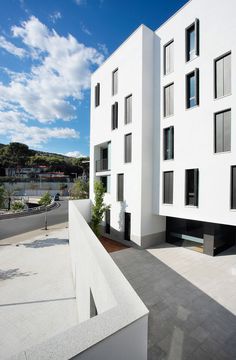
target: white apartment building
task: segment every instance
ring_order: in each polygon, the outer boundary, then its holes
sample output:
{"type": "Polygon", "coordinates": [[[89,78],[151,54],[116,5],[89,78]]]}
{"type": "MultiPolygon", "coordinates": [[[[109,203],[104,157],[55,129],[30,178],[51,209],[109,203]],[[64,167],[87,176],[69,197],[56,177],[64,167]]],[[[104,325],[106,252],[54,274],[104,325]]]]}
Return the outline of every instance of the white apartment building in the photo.
{"type": "Polygon", "coordinates": [[[102,181],[106,189],[105,202],[110,205],[110,210],[105,214],[104,231],[107,237],[127,241],[131,240],[140,246],[145,247],[166,241],[192,248],[210,255],[214,255],[235,243],[236,232],[236,123],[234,107],[236,103],[236,20],[236,4],[234,0],[226,0],[224,4],[218,0],[191,0],[173,16],[154,32],[142,24],[100,67],[92,76],[91,91],[91,117],[90,146],[91,165],[90,172],[90,198],[94,199],[93,188],[95,179],[102,181]]]}

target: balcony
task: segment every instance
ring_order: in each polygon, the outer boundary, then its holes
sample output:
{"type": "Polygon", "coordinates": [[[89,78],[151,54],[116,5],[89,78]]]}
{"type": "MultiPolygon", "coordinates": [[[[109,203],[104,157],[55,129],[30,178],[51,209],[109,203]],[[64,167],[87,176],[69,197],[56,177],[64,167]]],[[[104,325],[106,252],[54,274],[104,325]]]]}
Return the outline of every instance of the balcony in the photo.
{"type": "Polygon", "coordinates": [[[101,159],[96,161],[96,172],[108,171],[110,170],[108,162],[108,161],[107,157],[106,159],[101,159]]]}

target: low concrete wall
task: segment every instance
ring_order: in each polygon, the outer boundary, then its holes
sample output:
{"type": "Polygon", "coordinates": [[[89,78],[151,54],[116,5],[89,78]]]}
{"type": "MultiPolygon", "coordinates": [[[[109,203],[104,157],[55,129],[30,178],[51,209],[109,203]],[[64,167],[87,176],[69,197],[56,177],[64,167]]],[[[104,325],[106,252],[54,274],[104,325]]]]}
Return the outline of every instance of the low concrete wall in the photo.
{"type": "Polygon", "coordinates": [[[51,204],[46,207],[44,206],[40,206],[36,207],[21,211],[18,211],[10,213],[6,213],[0,214],[0,220],[4,220],[14,218],[23,217],[27,216],[34,215],[48,211],[50,211],[60,206],[60,204],[54,201],[51,204]]]}
{"type": "Polygon", "coordinates": [[[93,360],[147,360],[148,310],[94,234],[86,222],[90,220],[91,200],[69,201],[69,235],[74,281],[76,287],[79,321],[78,325],[58,335],[11,358],[17,360],[64,360],[68,359],[93,360]]]}

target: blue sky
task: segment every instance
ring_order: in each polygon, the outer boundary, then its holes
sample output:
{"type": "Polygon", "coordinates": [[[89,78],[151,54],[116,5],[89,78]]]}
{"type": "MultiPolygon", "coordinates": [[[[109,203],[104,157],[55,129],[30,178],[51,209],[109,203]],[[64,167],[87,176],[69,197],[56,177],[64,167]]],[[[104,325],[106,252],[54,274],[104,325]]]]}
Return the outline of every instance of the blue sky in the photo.
{"type": "Polygon", "coordinates": [[[13,140],[28,144],[31,148],[77,156],[89,154],[89,130],[90,74],[142,23],[154,30],[188,1],[184,0],[147,1],[104,0],[9,0],[0,2],[0,143],[8,143],[13,140]]]}

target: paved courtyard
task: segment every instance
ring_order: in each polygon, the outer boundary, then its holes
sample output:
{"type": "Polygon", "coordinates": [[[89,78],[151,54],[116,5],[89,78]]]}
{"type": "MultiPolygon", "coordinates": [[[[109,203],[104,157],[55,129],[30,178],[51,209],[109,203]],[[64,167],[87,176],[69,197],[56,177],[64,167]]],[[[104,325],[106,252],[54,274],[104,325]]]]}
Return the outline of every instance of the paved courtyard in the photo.
{"type": "Polygon", "coordinates": [[[212,258],[183,248],[178,248],[165,244],[162,246],[148,251],[131,248],[112,253],[112,257],[148,308],[150,312],[149,317],[149,341],[148,360],[232,360],[236,359],[236,303],[235,299],[236,291],[236,248],[227,251],[220,256],[212,258]]]}
{"type": "Polygon", "coordinates": [[[44,231],[30,238],[30,233],[20,237],[8,239],[0,242],[0,359],[6,359],[12,355],[44,340],[77,324],[77,315],[75,297],[72,280],[70,257],[68,241],[68,229],[59,226],[47,232],[48,237],[44,231]]]}

